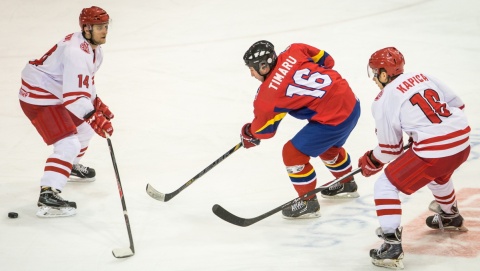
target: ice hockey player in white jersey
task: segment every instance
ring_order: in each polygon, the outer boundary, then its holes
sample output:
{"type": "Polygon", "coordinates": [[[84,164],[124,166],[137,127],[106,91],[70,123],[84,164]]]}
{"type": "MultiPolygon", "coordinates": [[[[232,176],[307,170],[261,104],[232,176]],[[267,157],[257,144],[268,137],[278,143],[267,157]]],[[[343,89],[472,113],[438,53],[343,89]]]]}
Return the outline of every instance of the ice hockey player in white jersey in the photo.
{"type": "Polygon", "coordinates": [[[43,176],[40,181],[40,196],[37,204],[39,208],[36,216],[45,217],[70,216],[76,214],[76,203],[65,200],[59,195],[68,180],[85,182],[95,180],[95,170],[78,163],[87,150],[90,140],[95,132],[104,137],[113,133],[113,128],[110,120],[115,116],[96,94],[94,78],[103,60],[101,44],[105,44],[110,18],[106,11],[96,6],[82,9],[79,19],[80,32],[70,34],[57,43],[40,58],[35,60],[29,61],[23,70],[19,97],[21,108],[34,126],[47,145],[53,145],[53,152],[46,160],[43,176]]]}
{"type": "Polygon", "coordinates": [[[379,249],[371,249],[370,256],[374,265],[390,268],[403,269],[402,228],[400,224],[402,211],[399,192],[410,195],[427,185],[434,197],[429,209],[437,213],[426,218],[426,225],[432,229],[466,231],[463,219],[457,206],[456,195],[451,177],[454,171],[467,159],[470,152],[469,136],[470,128],[464,111],[464,103],[448,86],[428,74],[420,72],[404,73],[405,60],[401,52],[392,46],[377,51],[371,55],[368,65],[369,75],[381,90],[372,104],[372,113],[375,121],[378,144],[373,150],[369,150],[358,160],[363,175],[368,177],[382,170],[383,165],[391,161],[377,180],[374,186],[374,201],[380,226],[375,233],[385,241],[379,249]],[[404,152],[404,132],[409,139],[410,147],[404,152]]]}

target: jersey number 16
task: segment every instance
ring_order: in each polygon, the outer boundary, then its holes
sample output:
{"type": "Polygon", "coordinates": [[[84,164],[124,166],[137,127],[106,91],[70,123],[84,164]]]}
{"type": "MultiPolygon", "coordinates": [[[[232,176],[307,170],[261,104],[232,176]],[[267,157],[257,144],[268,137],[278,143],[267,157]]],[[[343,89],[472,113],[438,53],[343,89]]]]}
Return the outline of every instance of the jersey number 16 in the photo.
{"type": "Polygon", "coordinates": [[[286,92],[286,96],[291,97],[294,95],[299,95],[301,96],[306,95],[315,97],[320,98],[324,96],[326,92],[323,88],[327,87],[332,84],[332,79],[328,75],[315,72],[310,74],[311,71],[308,69],[303,69],[295,72],[293,76],[293,80],[298,85],[288,85],[286,92]]]}

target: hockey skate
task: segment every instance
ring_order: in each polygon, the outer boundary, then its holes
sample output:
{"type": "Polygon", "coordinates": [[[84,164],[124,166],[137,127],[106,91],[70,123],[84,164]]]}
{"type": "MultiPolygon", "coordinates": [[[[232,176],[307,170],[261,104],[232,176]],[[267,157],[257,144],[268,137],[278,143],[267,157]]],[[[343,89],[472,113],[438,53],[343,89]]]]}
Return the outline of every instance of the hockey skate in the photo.
{"type": "Polygon", "coordinates": [[[95,178],[96,174],[94,169],[92,168],[86,167],[81,164],[74,164],[71,171],[69,181],[72,182],[91,182],[95,181],[95,178]]]}
{"type": "Polygon", "coordinates": [[[354,180],[350,181],[345,183],[337,183],[332,185],[326,189],[321,191],[321,195],[325,198],[335,199],[356,198],[360,197],[357,191],[357,185],[354,180]]]}
{"type": "Polygon", "coordinates": [[[451,231],[458,231],[465,232],[469,230],[463,225],[464,219],[459,213],[456,202],[454,204],[451,209],[452,214],[448,214],[443,211],[435,200],[429,204],[429,209],[437,213],[436,215],[430,216],[426,218],[426,225],[433,229],[437,229],[451,231]]]}
{"type": "Polygon", "coordinates": [[[313,218],[320,217],[320,205],[316,196],[309,200],[300,200],[296,202],[292,205],[287,207],[282,210],[282,214],[285,219],[300,219],[313,218]]]}
{"type": "Polygon", "coordinates": [[[45,218],[56,217],[60,217],[71,216],[76,214],[76,203],[67,201],[62,198],[58,195],[61,192],[57,190],[50,187],[42,187],[41,190],[39,199],[37,205],[39,209],[36,214],[39,217],[45,218]]]}
{"type": "Polygon", "coordinates": [[[384,242],[379,249],[370,249],[370,256],[374,265],[381,267],[389,268],[394,269],[404,269],[403,259],[404,255],[403,250],[401,243],[402,227],[400,227],[395,230],[395,233],[390,233],[384,234],[381,228],[377,228],[376,233],[378,237],[384,240],[384,242]]]}

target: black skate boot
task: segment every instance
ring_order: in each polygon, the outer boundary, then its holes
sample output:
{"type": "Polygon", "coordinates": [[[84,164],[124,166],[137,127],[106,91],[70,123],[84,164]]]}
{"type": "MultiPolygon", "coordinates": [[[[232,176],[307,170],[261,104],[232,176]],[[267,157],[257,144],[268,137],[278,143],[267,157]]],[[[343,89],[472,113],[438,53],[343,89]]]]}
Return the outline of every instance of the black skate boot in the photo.
{"type": "Polygon", "coordinates": [[[436,215],[430,216],[426,218],[426,225],[433,229],[437,229],[451,231],[469,231],[463,224],[464,219],[459,213],[456,201],[453,205],[451,209],[452,214],[448,214],[443,211],[437,203],[438,208],[434,208],[436,201],[432,201],[430,205],[430,210],[438,212],[436,215]]]}
{"type": "Polygon", "coordinates": [[[320,216],[320,205],[316,196],[309,200],[300,200],[296,202],[292,205],[283,209],[282,214],[285,219],[297,219],[314,218],[320,216]]]}
{"type": "Polygon", "coordinates": [[[48,187],[42,187],[40,193],[39,199],[37,205],[39,208],[36,215],[40,217],[54,217],[71,216],[76,214],[76,207],[77,207],[75,202],[70,202],[65,200],[58,195],[61,191],[48,187]]]}
{"type": "Polygon", "coordinates": [[[390,233],[384,234],[381,228],[377,228],[376,233],[379,238],[384,239],[384,243],[380,247],[379,249],[370,249],[370,255],[373,264],[380,267],[384,267],[394,269],[404,269],[403,260],[404,255],[403,250],[401,243],[402,227],[398,227],[394,233],[390,233]]]}
{"type": "Polygon", "coordinates": [[[327,198],[335,199],[352,198],[358,198],[359,196],[358,192],[357,191],[357,185],[354,180],[344,183],[338,183],[334,184],[326,189],[321,191],[321,193],[322,197],[327,198]]]}
{"type": "Polygon", "coordinates": [[[91,182],[95,181],[95,178],[96,174],[94,169],[92,168],[86,167],[81,164],[74,164],[71,171],[69,181],[72,182],[91,182]]]}

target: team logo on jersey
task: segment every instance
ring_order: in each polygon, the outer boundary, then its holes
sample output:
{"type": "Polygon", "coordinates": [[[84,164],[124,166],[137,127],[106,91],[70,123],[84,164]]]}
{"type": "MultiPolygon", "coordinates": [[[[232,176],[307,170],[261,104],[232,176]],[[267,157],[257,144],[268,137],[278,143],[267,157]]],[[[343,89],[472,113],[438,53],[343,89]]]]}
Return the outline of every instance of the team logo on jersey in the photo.
{"type": "Polygon", "coordinates": [[[82,42],[84,43],[80,44],[80,48],[85,52],[88,54],[90,54],[89,47],[88,43],[86,42],[82,42]]]}

